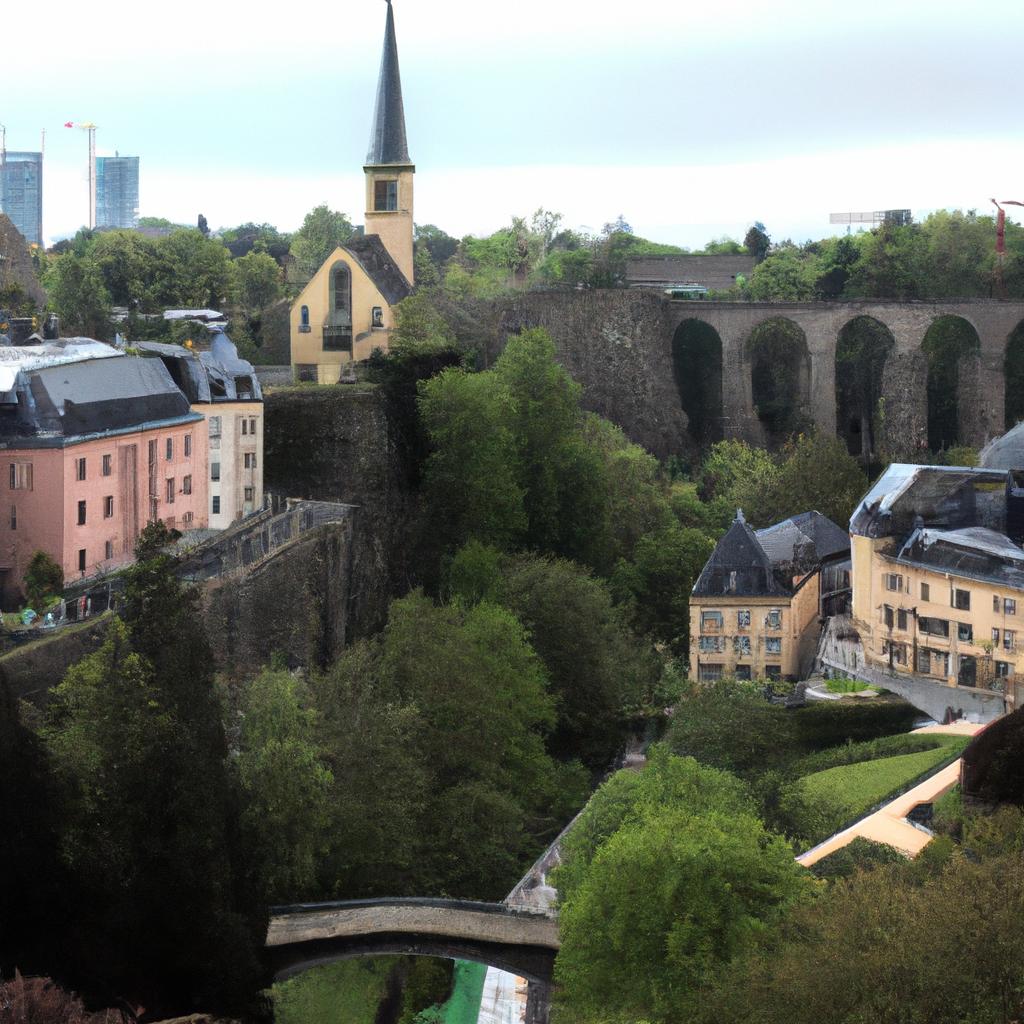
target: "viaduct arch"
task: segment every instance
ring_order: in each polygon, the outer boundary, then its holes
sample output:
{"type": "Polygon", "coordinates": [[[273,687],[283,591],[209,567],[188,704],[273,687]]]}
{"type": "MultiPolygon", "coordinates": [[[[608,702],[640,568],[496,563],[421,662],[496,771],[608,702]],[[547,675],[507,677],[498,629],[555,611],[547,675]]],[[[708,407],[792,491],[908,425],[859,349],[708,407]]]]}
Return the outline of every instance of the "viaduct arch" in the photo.
{"type": "Polygon", "coordinates": [[[583,385],[586,406],[619,424],[631,438],[661,457],[691,451],[707,437],[740,438],[759,445],[773,440],[756,407],[752,370],[757,350],[748,341],[766,321],[783,319],[803,335],[807,351],[803,417],[822,431],[845,436],[837,417],[837,353],[841,333],[850,322],[865,316],[878,324],[892,340],[877,383],[883,412],[874,442],[892,460],[913,461],[928,448],[928,355],[923,343],[930,328],[943,317],[965,321],[978,337],[977,349],[960,356],[957,369],[957,427],[960,443],[979,445],[1004,431],[1006,416],[1024,407],[1006,388],[1007,369],[1019,363],[1024,378],[1024,342],[1017,341],[1024,318],[1024,301],[979,300],[867,301],[777,303],[670,300],[655,292],[610,289],[573,292],[531,292],[496,301],[485,360],[496,358],[508,335],[530,327],[545,327],[556,341],[561,361],[583,385]],[[692,381],[720,360],[720,401],[715,391],[705,397],[692,381]],[[693,437],[685,404],[699,406],[702,437],[693,437]],[[700,337],[688,347],[680,339],[683,334],[700,337]]]}

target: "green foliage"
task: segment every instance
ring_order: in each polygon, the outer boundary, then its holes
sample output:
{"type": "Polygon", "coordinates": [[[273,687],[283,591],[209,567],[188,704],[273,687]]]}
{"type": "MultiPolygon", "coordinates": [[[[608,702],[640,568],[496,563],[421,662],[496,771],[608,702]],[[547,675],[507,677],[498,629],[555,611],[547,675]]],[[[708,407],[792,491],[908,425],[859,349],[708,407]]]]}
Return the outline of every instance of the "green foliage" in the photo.
{"type": "Polygon", "coordinates": [[[816,262],[793,247],[780,247],[756,266],[748,284],[748,294],[754,301],[805,301],[815,298],[816,282],[820,271],[816,262]]]}
{"type": "Polygon", "coordinates": [[[41,550],[36,550],[30,559],[24,575],[23,583],[28,606],[40,611],[48,604],[51,599],[60,595],[64,585],[63,569],[49,554],[41,550]]]}
{"type": "Polygon", "coordinates": [[[526,861],[580,800],[583,777],[578,768],[557,766],[544,751],[544,736],[555,723],[554,703],[547,694],[545,672],[520,623],[505,609],[484,601],[470,608],[438,607],[420,593],[392,603],[388,625],[377,638],[354,645],[315,687],[321,745],[337,783],[331,800],[337,845],[328,861],[330,888],[345,895],[450,892],[465,896],[493,897],[508,890],[526,861]]]}
{"type": "Polygon", "coordinates": [[[387,989],[388,978],[394,967],[394,957],[372,957],[344,960],[313,968],[285,981],[276,983],[273,988],[274,1020],[280,1024],[375,1024],[378,1009],[387,989]]]}
{"type": "Polygon", "coordinates": [[[769,453],[760,447],[754,447],[739,439],[719,441],[709,451],[701,468],[700,497],[705,501],[715,499],[723,506],[730,522],[736,509],[742,508],[749,520],[758,524],[764,517],[759,513],[763,495],[775,489],[779,468],[769,453]]]}
{"type": "Polygon", "coordinates": [[[840,332],[836,350],[836,394],[837,422],[851,454],[869,463],[878,451],[880,440],[876,435],[880,410],[883,367],[896,342],[887,328],[873,317],[859,316],[847,323],[840,332]]]}
{"type": "Polygon", "coordinates": [[[111,298],[93,261],[69,252],[52,261],[47,271],[44,282],[49,298],[49,308],[58,314],[65,334],[87,336],[102,340],[111,339],[111,298]]]}
{"type": "Polygon", "coordinates": [[[893,756],[943,748],[949,745],[949,737],[931,734],[904,733],[857,742],[848,742],[840,746],[830,747],[807,755],[794,762],[791,770],[795,776],[805,776],[837,766],[869,761],[893,756]]]}
{"type": "Polygon", "coordinates": [[[828,701],[812,702],[792,713],[798,750],[810,752],[907,732],[913,727],[920,715],[912,705],[901,701],[828,701]]]}
{"type": "Polygon", "coordinates": [[[839,694],[861,693],[866,691],[879,692],[880,688],[866,683],[862,680],[847,678],[831,678],[825,681],[825,690],[830,693],[839,694]]]}
{"type": "Polygon", "coordinates": [[[958,390],[962,363],[980,351],[980,341],[974,328],[960,317],[944,316],[935,320],[926,333],[921,346],[928,359],[928,445],[934,451],[956,444],[960,435],[958,390]]]}
{"type": "Polygon", "coordinates": [[[321,204],[307,214],[298,232],[293,236],[290,252],[299,275],[303,280],[307,280],[317,271],[336,248],[352,237],[354,228],[347,215],[332,210],[325,204],[321,204]]]}
{"type": "Polygon", "coordinates": [[[848,878],[861,871],[871,870],[882,865],[903,863],[907,858],[902,852],[888,845],[857,836],[852,841],[815,863],[810,869],[816,877],[831,880],[848,878]]]}
{"type": "Polygon", "coordinates": [[[439,310],[430,291],[421,287],[393,308],[396,324],[390,343],[391,350],[399,355],[411,352],[430,352],[454,350],[456,343],[454,335],[445,317],[439,310]]]}
{"type": "Polygon", "coordinates": [[[805,877],[784,840],[767,832],[753,815],[738,808],[738,795],[727,779],[687,761],[668,759],[654,771],[668,778],[684,775],[683,786],[660,794],[663,800],[641,806],[635,795],[645,786],[633,784],[634,793],[619,791],[589,825],[585,852],[593,851],[585,869],[574,876],[559,871],[561,948],[555,964],[561,999],[572,1013],[591,1019],[608,1013],[659,1020],[685,1019],[695,1006],[700,991],[723,965],[752,947],[788,905],[805,890],[805,877]]]}
{"type": "Polygon", "coordinates": [[[328,801],[334,778],[324,764],[314,737],[315,716],[308,707],[303,685],[286,671],[266,669],[246,686],[243,698],[241,748],[235,763],[244,796],[243,824],[254,852],[254,867],[268,904],[307,898],[315,889],[319,862],[327,847],[328,801]]]}
{"type": "Polygon", "coordinates": [[[755,261],[759,263],[765,259],[770,249],[771,242],[764,225],[760,222],[755,222],[748,230],[744,238],[743,246],[748,254],[754,257],[755,261]]]}
{"type": "Polygon", "coordinates": [[[251,315],[259,312],[274,304],[282,295],[281,271],[276,261],[267,252],[252,251],[231,262],[231,293],[233,301],[245,312],[251,315]]]}

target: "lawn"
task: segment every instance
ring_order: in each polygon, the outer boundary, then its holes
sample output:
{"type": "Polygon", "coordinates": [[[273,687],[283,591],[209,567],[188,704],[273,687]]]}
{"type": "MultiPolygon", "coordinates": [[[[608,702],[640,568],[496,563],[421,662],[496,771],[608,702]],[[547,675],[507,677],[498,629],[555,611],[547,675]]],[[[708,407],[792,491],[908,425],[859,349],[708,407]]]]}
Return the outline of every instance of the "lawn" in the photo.
{"type": "Polygon", "coordinates": [[[456,960],[452,994],[440,1009],[440,1021],[444,1024],[476,1024],[480,1011],[482,994],[487,968],[484,964],[456,960]]]}
{"type": "Polygon", "coordinates": [[[833,678],[825,681],[825,688],[827,692],[837,694],[860,693],[867,691],[878,693],[883,692],[880,687],[866,683],[860,680],[845,678],[833,678]]]}
{"type": "Polygon", "coordinates": [[[956,758],[969,741],[969,737],[937,734],[934,738],[940,742],[932,749],[834,767],[805,776],[790,788],[783,800],[785,812],[794,833],[813,843],[821,840],[856,820],[877,805],[905,790],[909,785],[956,758]]]}
{"type": "Polygon", "coordinates": [[[306,971],[273,987],[274,1017],[276,1024],[374,1024],[379,1005],[384,995],[388,975],[394,964],[393,957],[342,960],[306,971]]]}

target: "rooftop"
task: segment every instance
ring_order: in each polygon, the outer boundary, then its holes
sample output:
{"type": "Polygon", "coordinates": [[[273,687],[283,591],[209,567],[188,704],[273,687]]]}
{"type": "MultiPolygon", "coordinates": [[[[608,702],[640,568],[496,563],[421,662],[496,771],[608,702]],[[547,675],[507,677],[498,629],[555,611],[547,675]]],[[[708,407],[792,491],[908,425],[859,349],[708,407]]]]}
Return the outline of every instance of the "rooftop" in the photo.
{"type": "Polygon", "coordinates": [[[411,165],[408,151],[397,46],[392,5],[388,0],[384,45],[381,60],[374,116],[366,162],[366,166],[389,165],[411,165]]]}
{"type": "Polygon", "coordinates": [[[744,519],[741,511],[737,511],[737,516],[731,527],[720,540],[693,587],[692,594],[699,597],[744,596],[756,597],[767,596],[787,597],[790,593],[776,578],[771,561],[759,542],[758,537],[744,519]]]}
{"type": "Polygon", "coordinates": [[[849,551],[850,541],[847,532],[818,511],[807,511],[756,532],[756,538],[773,565],[778,566],[790,564],[804,566],[808,569],[826,559],[849,551]]]}
{"type": "Polygon", "coordinates": [[[412,286],[391,256],[378,235],[371,234],[354,237],[343,244],[342,248],[355,258],[379,290],[389,305],[395,305],[412,292],[412,286]]]}
{"type": "Polygon", "coordinates": [[[945,573],[1017,589],[1024,590],[1024,551],[1002,533],[981,527],[975,527],[946,531],[922,528],[914,531],[900,550],[896,561],[933,569],[945,573]]]}

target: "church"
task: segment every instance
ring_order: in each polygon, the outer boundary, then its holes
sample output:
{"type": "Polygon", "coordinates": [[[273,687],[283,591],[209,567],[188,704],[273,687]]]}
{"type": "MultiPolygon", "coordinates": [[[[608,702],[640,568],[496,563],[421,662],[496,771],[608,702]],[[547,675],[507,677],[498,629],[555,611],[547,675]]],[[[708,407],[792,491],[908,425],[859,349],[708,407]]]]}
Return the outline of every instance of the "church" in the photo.
{"type": "Polygon", "coordinates": [[[394,325],[393,307],[411,292],[414,280],[413,237],[413,185],[415,169],[408,152],[393,10],[388,0],[386,28],[370,145],[365,165],[365,227],[363,235],[352,238],[334,251],[303,288],[290,309],[291,364],[296,380],[337,384],[348,364],[368,358],[375,349],[388,350],[390,333],[394,325]]]}

